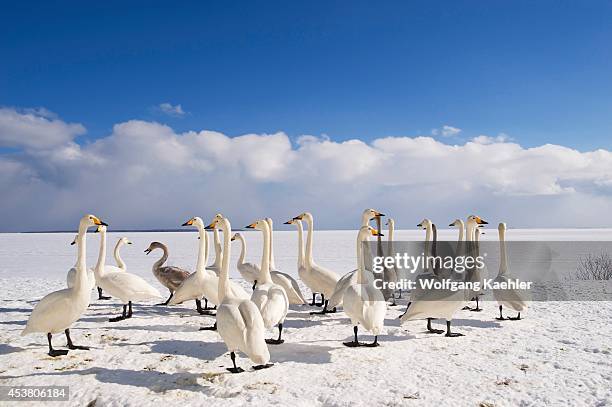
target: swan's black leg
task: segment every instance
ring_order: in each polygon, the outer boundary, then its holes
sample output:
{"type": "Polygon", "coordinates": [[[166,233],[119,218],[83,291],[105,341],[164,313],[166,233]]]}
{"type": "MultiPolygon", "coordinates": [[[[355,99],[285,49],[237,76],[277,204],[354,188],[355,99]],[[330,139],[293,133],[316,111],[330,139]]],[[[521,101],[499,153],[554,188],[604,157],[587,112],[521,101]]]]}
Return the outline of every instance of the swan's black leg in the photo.
{"type": "Polygon", "coordinates": [[[204,331],[205,330],[213,331],[217,331],[217,323],[215,322],[213,326],[206,327],[202,327],[198,330],[204,331]]]}
{"type": "Polygon", "coordinates": [[[132,310],[132,301],[129,301],[128,304],[128,313],[126,317],[127,318],[131,318],[133,313],[132,310]]]}
{"type": "Polygon", "coordinates": [[[78,349],[81,350],[88,350],[91,348],[84,346],[82,346],[74,345],[71,339],[69,329],[67,329],[66,328],[65,333],[67,340],[67,347],[72,350],[78,349]]]}
{"type": "Polygon", "coordinates": [[[479,303],[478,296],[475,297],[476,303],[476,308],[472,309],[470,309],[470,311],[477,312],[483,311],[481,310],[483,309],[479,308],[479,303]]]}
{"type": "Polygon", "coordinates": [[[197,299],[195,300],[196,304],[196,308],[197,312],[201,315],[214,315],[214,314],[207,310],[203,309],[201,304],[201,300],[197,299]]]}
{"type": "Polygon", "coordinates": [[[255,289],[257,284],[257,280],[254,280],[254,282],[252,288],[253,292],[255,289]]]}
{"type": "Polygon", "coordinates": [[[310,312],[310,315],[323,315],[329,313],[334,313],[336,312],[336,308],[334,306],[334,309],[330,311],[330,310],[327,309],[328,304],[328,300],[325,300],[323,310],[319,311],[314,311],[310,312]]]}
{"type": "Polygon", "coordinates": [[[427,318],[427,332],[430,333],[440,334],[444,333],[444,330],[440,329],[433,329],[431,326],[431,322],[432,318],[427,318]]]}
{"type": "Polygon", "coordinates": [[[123,320],[127,318],[127,305],[124,304],[123,307],[123,311],[121,316],[114,317],[109,319],[109,322],[115,322],[123,320]]]}
{"type": "Polygon", "coordinates": [[[502,305],[499,305],[500,316],[496,318],[496,320],[500,320],[502,321],[506,319],[503,316],[502,311],[502,307],[503,309],[502,305]]]}
{"type": "Polygon", "coordinates": [[[266,343],[268,344],[272,344],[276,345],[284,343],[284,340],[281,339],[282,335],[283,324],[281,323],[280,322],[278,326],[279,332],[278,339],[266,339],[266,343]]]}
{"type": "Polygon", "coordinates": [[[170,290],[169,289],[170,295],[166,301],[162,303],[156,304],[159,305],[168,305],[169,301],[171,300],[173,296],[173,292],[170,290]]]}
{"type": "Polygon", "coordinates": [[[102,288],[98,287],[97,286],[98,295],[99,293],[98,300],[108,300],[112,298],[109,296],[104,296],[102,293],[102,288]]]}
{"type": "Polygon", "coordinates": [[[358,342],[358,326],[354,326],[353,328],[354,336],[354,340],[351,342],[343,342],[343,345],[349,347],[358,347],[362,345],[358,342]]]}
{"type": "Polygon", "coordinates": [[[210,307],[208,307],[208,300],[205,298],[204,297],[205,303],[204,310],[212,310],[216,309],[216,306],[210,307]]]}
{"type": "Polygon", "coordinates": [[[313,292],[312,295],[312,302],[308,305],[312,306],[315,306],[316,304],[316,293],[313,292]]]}
{"type": "Polygon", "coordinates": [[[58,357],[56,356],[66,355],[68,352],[68,350],[59,350],[53,349],[52,344],[52,335],[51,333],[47,333],[48,342],[49,350],[48,355],[52,357],[58,357]]]}
{"type": "Polygon", "coordinates": [[[243,369],[236,366],[235,358],[236,360],[235,353],[231,351],[230,356],[233,364],[233,368],[226,369],[232,373],[240,373],[244,371],[243,369]]]}
{"type": "Polygon", "coordinates": [[[314,305],[319,306],[323,306],[327,304],[327,302],[325,300],[325,295],[322,293],[320,293],[321,297],[321,302],[317,304],[314,305]]]}
{"type": "Polygon", "coordinates": [[[362,346],[371,347],[376,347],[380,346],[380,345],[377,340],[377,335],[375,335],[374,340],[372,343],[369,343],[362,346]]]}
{"type": "Polygon", "coordinates": [[[506,319],[511,320],[521,320],[520,312],[518,312],[518,316],[516,317],[509,317],[506,319]]]}
{"type": "Polygon", "coordinates": [[[397,298],[400,299],[402,299],[402,291],[403,290],[399,289],[399,294],[397,298]]]}
{"type": "Polygon", "coordinates": [[[445,335],[447,337],[455,337],[464,336],[463,334],[459,333],[455,333],[451,332],[451,321],[449,320],[447,320],[447,331],[445,335]]]}
{"type": "Polygon", "coordinates": [[[411,304],[411,302],[408,302],[407,307],[403,314],[402,314],[397,318],[400,319],[407,313],[409,308],[411,304]]]}

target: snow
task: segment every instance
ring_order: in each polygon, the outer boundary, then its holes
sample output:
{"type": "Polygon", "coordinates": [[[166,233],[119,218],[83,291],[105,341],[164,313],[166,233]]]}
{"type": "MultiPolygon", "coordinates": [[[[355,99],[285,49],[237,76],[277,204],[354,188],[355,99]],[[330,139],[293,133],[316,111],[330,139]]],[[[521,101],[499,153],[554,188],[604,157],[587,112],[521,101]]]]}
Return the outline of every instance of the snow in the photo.
{"type": "MultiPolygon", "coordinates": [[[[157,306],[151,303],[136,304],[134,318],[116,323],[108,323],[108,317],[121,311],[117,300],[97,301],[92,291],[92,304],[71,330],[74,343],[93,347],[90,351],[71,350],[66,357],[49,358],[44,335],[19,336],[34,305],[45,294],[65,287],[65,274],[75,261],[73,234],[0,234],[0,385],[70,385],[70,405],[84,405],[95,400],[97,405],[140,405],[163,402],[166,406],[211,404],[218,405],[271,404],[301,406],[324,405],[405,405],[409,406],[444,405],[542,405],[547,404],[580,405],[604,405],[612,403],[611,326],[612,302],[533,302],[521,321],[496,321],[497,304],[485,301],[482,312],[458,311],[452,329],[466,335],[455,339],[425,333],[425,321],[411,321],[400,327],[398,317],[407,305],[404,297],[397,306],[389,308],[379,348],[346,348],[341,344],[352,336],[352,328],[344,313],[310,317],[311,306],[291,306],[283,334],[286,343],[269,347],[274,367],[253,372],[252,363],[241,354],[237,363],[247,371],[234,376],[225,370],[231,363],[224,345],[215,332],[197,330],[214,322],[213,317],[197,315],[193,302],[174,307],[157,306]]],[[[155,239],[170,246],[169,264],[194,269],[197,241],[195,233],[125,233],[135,244],[123,248],[122,255],[130,270],[165,291],[152,275],[150,266],[162,253],[155,252],[147,257],[142,251],[155,239]]],[[[322,231],[315,234],[314,256],[318,263],[342,274],[355,268],[355,231],[322,231]]],[[[509,230],[514,240],[611,240],[612,230],[509,230]]],[[[275,260],[280,269],[296,276],[296,232],[280,231],[275,232],[275,260]]],[[[248,246],[247,261],[260,262],[261,233],[244,231],[248,246]]],[[[88,265],[95,265],[99,238],[91,233],[88,237],[88,265]]],[[[397,231],[396,239],[422,239],[423,231],[397,231]]],[[[235,267],[239,244],[232,246],[232,279],[240,279],[235,267]]],[[[56,334],[53,342],[58,349],[65,345],[65,336],[56,334]]],[[[456,239],[456,232],[442,230],[439,238],[456,239]]],[[[361,341],[371,341],[373,336],[360,332],[361,341]]],[[[120,235],[109,233],[110,246],[120,235]]],[[[496,239],[494,229],[483,239],[496,239]]],[[[442,321],[434,321],[435,327],[442,328],[442,321]]],[[[311,293],[302,285],[306,299],[311,293]]],[[[267,336],[276,337],[275,328],[267,336]]],[[[249,284],[241,282],[249,293],[249,284]]]]}

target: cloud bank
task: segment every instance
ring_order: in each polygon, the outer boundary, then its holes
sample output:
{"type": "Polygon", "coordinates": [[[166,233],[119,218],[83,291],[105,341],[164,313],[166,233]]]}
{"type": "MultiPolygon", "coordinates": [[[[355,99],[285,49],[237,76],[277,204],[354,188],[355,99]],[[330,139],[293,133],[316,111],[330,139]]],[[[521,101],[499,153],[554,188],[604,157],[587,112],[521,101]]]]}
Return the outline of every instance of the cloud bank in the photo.
{"type": "Polygon", "coordinates": [[[365,207],[374,207],[392,215],[400,228],[412,228],[425,216],[444,226],[455,218],[477,213],[492,222],[505,221],[514,227],[591,227],[612,225],[607,215],[612,201],[612,152],[605,150],[581,152],[557,144],[526,148],[503,137],[478,136],[462,145],[450,145],[429,137],[384,137],[367,143],[357,139],[342,142],[306,135],[293,139],[281,132],[273,134],[248,134],[233,137],[207,130],[178,133],[164,124],[135,120],[116,124],[110,134],[90,144],[80,145],[74,140],[86,130],[80,123],[67,123],[45,111],[2,108],[0,112],[0,146],[11,148],[0,154],[0,185],[3,195],[0,205],[0,231],[73,229],[82,213],[92,212],[104,218],[115,228],[174,228],[191,216],[211,217],[217,212],[224,212],[239,228],[259,217],[271,216],[280,221],[305,210],[313,212],[318,228],[352,228],[358,225],[360,213],[365,207]]]}

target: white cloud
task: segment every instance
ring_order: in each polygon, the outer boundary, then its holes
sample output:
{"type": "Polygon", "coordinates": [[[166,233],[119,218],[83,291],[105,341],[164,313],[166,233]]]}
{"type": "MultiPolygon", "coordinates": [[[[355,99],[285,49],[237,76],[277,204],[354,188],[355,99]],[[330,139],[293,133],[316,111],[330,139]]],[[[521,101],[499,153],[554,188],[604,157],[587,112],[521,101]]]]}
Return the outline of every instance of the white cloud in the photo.
{"type": "Polygon", "coordinates": [[[435,136],[452,137],[457,135],[463,131],[459,128],[448,125],[443,125],[441,129],[432,129],[431,134],[435,136]]]}
{"type": "Polygon", "coordinates": [[[76,137],[85,133],[85,127],[80,124],[76,124],[66,123],[56,118],[54,114],[45,109],[28,109],[21,111],[11,108],[0,108],[0,147],[39,149],[50,148],[70,142],[76,137]]]}
{"type": "Polygon", "coordinates": [[[158,105],[158,109],[162,112],[170,116],[177,117],[183,117],[186,113],[183,109],[181,105],[182,104],[173,105],[169,103],[160,103],[162,104],[158,105]]]}
{"type": "MultiPolygon", "coordinates": [[[[71,228],[82,213],[93,212],[103,216],[114,227],[174,227],[193,214],[208,217],[221,210],[240,226],[256,217],[272,216],[280,220],[305,210],[315,213],[318,227],[355,227],[363,207],[376,207],[395,216],[399,227],[412,227],[415,221],[427,216],[442,224],[470,213],[479,213],[492,222],[503,220],[518,226],[609,226],[608,213],[612,200],[612,152],[605,150],[582,152],[555,144],[526,148],[503,137],[480,136],[462,145],[450,145],[429,137],[386,137],[367,142],[356,140],[336,142],[326,137],[301,136],[293,146],[287,134],[250,134],[234,137],[211,131],[175,132],[172,128],[158,123],[133,120],[115,125],[111,134],[88,145],[80,146],[67,137],[35,149],[23,143],[21,152],[0,155],[0,190],[8,191],[0,202],[0,230],[71,228]]],[[[30,140],[38,140],[49,129],[46,125],[30,129],[30,140]]],[[[66,124],[57,119],[40,122],[79,128],[83,126],[66,124]]],[[[15,133],[5,133],[6,140],[19,139],[15,133]]]]}

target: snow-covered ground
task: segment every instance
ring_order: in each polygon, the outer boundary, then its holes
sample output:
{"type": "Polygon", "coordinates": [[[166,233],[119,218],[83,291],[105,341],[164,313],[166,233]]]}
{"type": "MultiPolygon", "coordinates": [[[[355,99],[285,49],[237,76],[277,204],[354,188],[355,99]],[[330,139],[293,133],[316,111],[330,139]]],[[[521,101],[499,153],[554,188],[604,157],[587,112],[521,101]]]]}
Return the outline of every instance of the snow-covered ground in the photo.
{"type": "MultiPolygon", "coordinates": [[[[169,405],[243,405],[247,403],[290,405],[471,405],[612,405],[611,302],[533,302],[521,321],[496,321],[497,304],[485,302],[483,312],[458,311],[453,329],[466,335],[455,339],[425,333],[425,321],[413,321],[399,327],[398,315],[405,309],[406,299],[401,300],[398,307],[389,308],[385,331],[378,348],[346,348],[341,343],[351,337],[352,328],[344,313],[321,316],[309,316],[310,306],[292,307],[285,325],[284,344],[270,347],[273,368],[253,372],[250,361],[241,355],[237,361],[247,372],[233,376],[224,369],[232,363],[217,333],[197,329],[215,322],[213,318],[196,314],[193,302],[174,307],[137,304],[134,318],[111,324],[107,318],[121,310],[117,300],[93,302],[71,331],[75,343],[92,346],[91,351],[70,351],[66,357],[49,358],[44,335],[19,336],[34,305],[45,293],[65,287],[65,275],[76,259],[71,234],[0,234],[0,385],[70,385],[70,405],[86,405],[95,400],[97,405],[140,405],[158,403],[169,405]]],[[[122,253],[130,271],[142,276],[166,293],[151,273],[150,266],[160,255],[157,251],[146,257],[143,251],[153,239],[170,245],[170,264],[193,269],[197,241],[195,233],[125,233],[135,244],[124,248],[122,253]]],[[[316,232],[314,255],[318,263],[342,274],[355,268],[355,231],[316,232]]],[[[568,230],[508,231],[509,240],[612,240],[611,230],[568,230]]],[[[275,253],[279,269],[296,275],[296,232],[275,231],[275,253]]],[[[245,232],[249,248],[247,259],[259,263],[261,233],[245,232]]],[[[90,234],[88,238],[88,265],[93,265],[97,256],[98,236],[90,234]]],[[[396,239],[422,239],[423,231],[398,231],[396,239]]],[[[232,254],[232,278],[240,278],[234,267],[240,246],[234,244],[232,254]]],[[[440,238],[456,239],[456,231],[441,231],[440,238]]],[[[63,335],[56,335],[54,342],[59,349],[65,344],[63,335]]],[[[109,246],[119,237],[109,232],[109,246]]],[[[484,239],[496,239],[494,229],[484,239]]],[[[311,292],[302,285],[306,298],[311,292]]],[[[373,338],[364,334],[364,342],[373,338]]]]}

